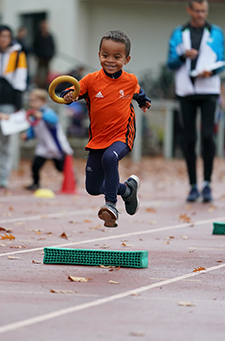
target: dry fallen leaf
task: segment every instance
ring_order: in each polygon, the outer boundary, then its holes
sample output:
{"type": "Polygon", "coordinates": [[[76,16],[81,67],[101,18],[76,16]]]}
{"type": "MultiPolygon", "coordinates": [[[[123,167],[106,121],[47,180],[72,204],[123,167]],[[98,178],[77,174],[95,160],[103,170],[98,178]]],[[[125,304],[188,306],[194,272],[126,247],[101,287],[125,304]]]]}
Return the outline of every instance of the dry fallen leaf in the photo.
{"type": "Polygon", "coordinates": [[[135,332],[131,332],[130,335],[133,336],[145,336],[145,333],[140,331],[133,331],[135,332]]]}
{"type": "Polygon", "coordinates": [[[109,280],[109,283],[112,284],[121,284],[119,282],[111,280],[109,280]]]}
{"type": "Polygon", "coordinates": [[[100,246],[100,248],[108,248],[111,247],[105,244],[101,245],[103,246],[100,246]]]}
{"type": "Polygon", "coordinates": [[[123,242],[121,245],[124,246],[129,247],[133,247],[133,245],[129,244],[123,242]]]}
{"type": "Polygon", "coordinates": [[[218,208],[214,205],[211,205],[208,210],[208,212],[212,212],[218,208]]]}
{"type": "Polygon", "coordinates": [[[39,261],[32,260],[32,263],[37,264],[41,264],[41,262],[39,261]]]}
{"type": "Polygon", "coordinates": [[[8,259],[11,260],[17,260],[21,258],[19,257],[18,257],[8,256],[8,259]]]}
{"type": "Polygon", "coordinates": [[[67,294],[72,294],[76,293],[76,291],[68,290],[59,290],[51,289],[50,292],[52,293],[67,294]]]}
{"type": "Polygon", "coordinates": [[[20,245],[18,246],[10,246],[10,248],[18,248],[18,249],[22,248],[26,248],[26,246],[22,246],[20,245]]]}
{"type": "Polygon", "coordinates": [[[156,211],[156,209],[149,207],[150,208],[146,208],[147,213],[148,212],[155,213],[156,211]]]}
{"type": "Polygon", "coordinates": [[[186,215],[188,214],[180,214],[179,217],[179,219],[187,223],[190,223],[191,222],[191,218],[186,215]]]}
{"type": "Polygon", "coordinates": [[[68,239],[68,238],[65,232],[64,232],[59,236],[62,238],[68,239]]]}
{"type": "Polygon", "coordinates": [[[87,219],[85,219],[84,222],[89,223],[91,223],[91,221],[87,219]]]}
{"type": "Polygon", "coordinates": [[[197,267],[199,268],[195,268],[192,272],[196,272],[206,270],[206,268],[202,267],[197,267]]]}
{"type": "Polygon", "coordinates": [[[8,240],[13,240],[16,238],[11,234],[6,234],[5,232],[5,236],[0,235],[1,239],[1,240],[10,239],[8,240]]]}
{"type": "Polygon", "coordinates": [[[195,304],[190,302],[179,301],[178,304],[180,306],[185,306],[190,307],[191,306],[195,306],[195,304]]]}
{"type": "Polygon", "coordinates": [[[91,280],[91,278],[76,277],[72,276],[68,276],[68,279],[74,282],[87,282],[91,280]]]}

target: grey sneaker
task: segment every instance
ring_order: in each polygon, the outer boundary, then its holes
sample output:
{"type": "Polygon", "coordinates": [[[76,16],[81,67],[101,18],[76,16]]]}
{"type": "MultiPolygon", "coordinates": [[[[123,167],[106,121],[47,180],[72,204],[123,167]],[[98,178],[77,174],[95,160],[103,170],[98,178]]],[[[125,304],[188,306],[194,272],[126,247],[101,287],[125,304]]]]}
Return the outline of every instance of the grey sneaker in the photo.
{"type": "Polygon", "coordinates": [[[131,194],[127,197],[122,196],[123,201],[124,199],[126,211],[129,215],[133,215],[138,211],[139,207],[139,200],[137,194],[138,190],[140,186],[140,182],[139,178],[135,175],[131,175],[126,181],[125,183],[131,190],[131,194]]]}
{"type": "Polygon", "coordinates": [[[100,219],[105,221],[104,226],[108,227],[112,227],[113,228],[118,226],[117,220],[118,218],[118,211],[115,206],[112,206],[108,204],[103,205],[105,206],[100,207],[100,209],[98,213],[98,216],[100,219]]]}

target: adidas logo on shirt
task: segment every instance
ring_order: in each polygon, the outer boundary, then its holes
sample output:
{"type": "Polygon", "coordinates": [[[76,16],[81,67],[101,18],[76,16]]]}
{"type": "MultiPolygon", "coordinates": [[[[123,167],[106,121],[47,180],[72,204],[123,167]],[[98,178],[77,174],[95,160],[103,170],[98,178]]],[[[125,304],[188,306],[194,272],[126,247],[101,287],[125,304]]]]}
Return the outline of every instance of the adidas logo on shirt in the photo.
{"type": "Polygon", "coordinates": [[[100,91],[96,94],[95,98],[96,97],[99,98],[103,98],[104,97],[100,91]]]}

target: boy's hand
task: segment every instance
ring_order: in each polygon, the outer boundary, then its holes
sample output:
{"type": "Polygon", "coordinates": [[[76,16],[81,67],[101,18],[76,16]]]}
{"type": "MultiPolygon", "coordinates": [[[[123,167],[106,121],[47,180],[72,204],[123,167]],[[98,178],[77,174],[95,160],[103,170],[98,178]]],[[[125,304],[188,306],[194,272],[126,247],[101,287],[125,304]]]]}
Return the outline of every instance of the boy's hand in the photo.
{"type": "Polygon", "coordinates": [[[0,111],[0,119],[4,120],[8,120],[9,119],[9,115],[4,113],[1,113],[0,111]]]}
{"type": "Polygon", "coordinates": [[[74,91],[72,90],[68,92],[64,95],[63,99],[67,102],[69,103],[77,101],[78,97],[77,96],[74,100],[73,93],[74,91]]]}
{"type": "Polygon", "coordinates": [[[32,115],[37,119],[41,119],[43,117],[43,113],[41,111],[37,110],[36,109],[32,115]]]}
{"type": "Polygon", "coordinates": [[[20,135],[21,140],[26,141],[27,139],[27,134],[25,132],[20,135]]]}
{"type": "Polygon", "coordinates": [[[142,111],[145,113],[147,110],[148,109],[151,107],[151,103],[148,101],[146,101],[144,106],[141,106],[142,111]]]}

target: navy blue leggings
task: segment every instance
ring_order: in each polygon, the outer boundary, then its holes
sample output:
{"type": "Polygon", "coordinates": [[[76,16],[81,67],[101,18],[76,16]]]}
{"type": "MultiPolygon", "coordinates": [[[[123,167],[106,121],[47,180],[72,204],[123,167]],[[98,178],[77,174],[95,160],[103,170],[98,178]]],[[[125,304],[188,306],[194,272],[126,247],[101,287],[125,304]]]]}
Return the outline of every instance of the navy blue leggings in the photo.
{"type": "Polygon", "coordinates": [[[117,202],[117,195],[123,195],[126,189],[126,185],[119,182],[118,162],[130,152],[129,147],[124,143],[119,141],[114,143],[106,149],[99,149],[97,150],[91,149],[88,156],[86,168],[86,189],[89,194],[96,195],[105,194],[105,200],[115,203],[117,202]]]}

